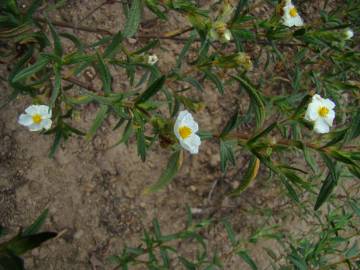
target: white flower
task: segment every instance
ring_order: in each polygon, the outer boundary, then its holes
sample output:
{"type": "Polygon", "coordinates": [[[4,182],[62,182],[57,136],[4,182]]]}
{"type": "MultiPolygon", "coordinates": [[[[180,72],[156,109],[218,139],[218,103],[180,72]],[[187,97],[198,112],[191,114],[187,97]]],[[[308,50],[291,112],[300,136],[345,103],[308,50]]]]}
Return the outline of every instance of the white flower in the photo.
{"type": "Polygon", "coordinates": [[[31,105],[25,110],[25,114],[21,114],[17,122],[21,125],[28,127],[30,131],[39,131],[43,129],[47,130],[51,128],[52,122],[51,118],[52,114],[51,110],[48,106],[44,105],[31,105]]]}
{"type": "Polygon", "coordinates": [[[198,130],[198,125],[194,120],[192,116],[189,112],[185,110],[180,112],[176,120],[174,127],[174,132],[179,141],[181,146],[192,154],[197,154],[201,142],[200,138],[196,133],[198,130]]]}
{"type": "Polygon", "coordinates": [[[149,55],[148,58],[148,64],[153,65],[157,63],[159,59],[158,58],[154,53],[153,55],[149,55]]]}
{"type": "Polygon", "coordinates": [[[283,6],[283,11],[284,13],[282,17],[282,21],[284,25],[289,27],[296,26],[303,26],[304,24],[303,20],[298,13],[297,9],[296,8],[292,3],[291,0],[287,0],[284,7],[283,6]]]}
{"type": "Polygon", "coordinates": [[[314,131],[318,133],[328,133],[335,117],[335,111],[333,110],[335,107],[335,103],[329,99],[325,99],[320,96],[316,94],[312,97],[312,101],[308,106],[307,110],[305,114],[305,119],[314,123],[314,131]]]}
{"type": "Polygon", "coordinates": [[[354,35],[354,34],[353,30],[349,28],[349,30],[348,28],[345,32],[345,39],[347,40],[351,39],[354,35]]]}

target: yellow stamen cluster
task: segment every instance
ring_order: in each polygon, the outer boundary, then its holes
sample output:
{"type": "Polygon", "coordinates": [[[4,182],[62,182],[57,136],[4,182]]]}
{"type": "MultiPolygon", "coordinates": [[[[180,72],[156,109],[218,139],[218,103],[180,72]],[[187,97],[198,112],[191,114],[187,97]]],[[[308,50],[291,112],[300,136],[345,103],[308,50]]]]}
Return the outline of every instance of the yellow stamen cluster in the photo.
{"type": "Polygon", "coordinates": [[[182,139],[186,139],[187,138],[192,134],[192,130],[188,127],[187,126],[183,126],[179,128],[179,133],[182,139]]]}
{"type": "Polygon", "coordinates": [[[328,115],[329,111],[329,110],[328,108],[323,106],[323,107],[320,108],[318,112],[321,117],[326,117],[328,115]]]}
{"type": "Polygon", "coordinates": [[[37,124],[41,123],[42,119],[42,116],[40,114],[36,114],[32,116],[32,119],[35,124],[37,124]]]}
{"type": "Polygon", "coordinates": [[[291,17],[296,17],[298,14],[297,10],[294,6],[293,8],[291,8],[289,12],[291,17]]]}

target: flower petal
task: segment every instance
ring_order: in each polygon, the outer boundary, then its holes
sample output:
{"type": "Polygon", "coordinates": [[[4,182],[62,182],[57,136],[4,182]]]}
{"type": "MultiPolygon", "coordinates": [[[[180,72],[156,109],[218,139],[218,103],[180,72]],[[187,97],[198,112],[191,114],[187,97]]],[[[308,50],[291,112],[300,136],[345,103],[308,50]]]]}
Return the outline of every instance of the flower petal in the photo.
{"type": "Polygon", "coordinates": [[[333,110],[329,110],[329,113],[328,114],[324,119],[329,126],[332,127],[334,118],[335,118],[335,111],[333,110]]]}
{"type": "Polygon", "coordinates": [[[22,114],[19,116],[18,123],[21,125],[25,126],[29,126],[33,123],[32,116],[28,114],[22,114]]]}
{"type": "Polygon", "coordinates": [[[293,24],[298,27],[303,26],[304,24],[303,20],[299,15],[293,18],[293,24]]]}
{"type": "Polygon", "coordinates": [[[43,128],[47,130],[48,130],[50,129],[52,124],[52,120],[50,119],[44,119],[44,121],[43,119],[41,123],[40,123],[42,127],[43,128]]]}
{"type": "Polygon", "coordinates": [[[29,130],[33,132],[34,131],[39,131],[43,129],[41,122],[40,124],[39,124],[34,123],[29,126],[29,130]]]}
{"type": "Polygon", "coordinates": [[[38,113],[43,117],[41,118],[51,118],[52,114],[52,112],[49,106],[43,105],[38,105],[37,108],[38,113]]]}
{"type": "Polygon", "coordinates": [[[25,109],[25,112],[30,115],[33,115],[38,113],[38,106],[36,105],[31,105],[25,109]]]}
{"type": "Polygon", "coordinates": [[[330,129],[329,126],[324,119],[320,118],[316,121],[315,122],[314,126],[314,130],[316,133],[325,134],[323,133],[328,133],[330,129]]]}
{"type": "Polygon", "coordinates": [[[336,105],[334,102],[329,99],[323,99],[322,101],[323,105],[329,109],[330,110],[334,109],[336,105]]]}
{"type": "Polygon", "coordinates": [[[201,145],[201,140],[199,136],[195,134],[184,140],[180,141],[181,146],[192,154],[197,154],[199,150],[199,146],[201,145]]]}
{"type": "Polygon", "coordinates": [[[307,110],[305,114],[305,120],[312,121],[316,121],[319,117],[318,111],[320,107],[320,103],[316,101],[315,102],[311,102],[308,106],[307,110]]]}

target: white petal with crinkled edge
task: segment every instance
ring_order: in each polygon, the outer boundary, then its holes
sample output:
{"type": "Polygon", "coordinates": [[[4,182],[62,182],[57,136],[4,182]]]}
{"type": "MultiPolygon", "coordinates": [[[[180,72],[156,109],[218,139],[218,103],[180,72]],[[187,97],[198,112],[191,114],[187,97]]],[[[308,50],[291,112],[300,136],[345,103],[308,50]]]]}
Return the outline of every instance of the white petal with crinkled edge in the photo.
{"type": "Polygon", "coordinates": [[[33,115],[38,114],[38,105],[31,105],[25,109],[25,112],[30,115],[33,115]]]}
{"type": "Polygon", "coordinates": [[[32,116],[28,114],[22,114],[19,116],[18,123],[21,125],[26,126],[30,126],[33,122],[32,116]]]}
{"type": "Polygon", "coordinates": [[[42,105],[38,105],[37,108],[38,113],[42,116],[43,119],[48,118],[48,119],[51,118],[52,114],[52,112],[50,108],[48,107],[50,106],[42,105]]]}
{"type": "Polygon", "coordinates": [[[334,102],[329,99],[322,99],[322,102],[323,106],[324,106],[330,110],[334,109],[336,105],[335,104],[334,102]]]}
{"type": "Polygon", "coordinates": [[[199,151],[199,147],[201,144],[201,140],[199,136],[195,134],[181,141],[180,142],[181,146],[192,154],[197,154],[199,151]]]}
{"type": "Polygon", "coordinates": [[[329,126],[330,127],[332,127],[334,118],[335,118],[335,111],[333,110],[329,110],[328,114],[327,116],[323,118],[329,126]]]}
{"type": "Polygon", "coordinates": [[[43,120],[42,120],[41,124],[42,128],[46,129],[44,130],[48,130],[50,129],[52,124],[52,120],[50,119],[45,119],[43,120]]]}
{"type": "Polygon", "coordinates": [[[307,110],[305,114],[305,120],[310,121],[316,121],[319,117],[318,111],[320,106],[321,106],[321,103],[317,101],[316,101],[309,103],[307,110]]]}
{"type": "Polygon", "coordinates": [[[316,121],[315,121],[314,126],[314,130],[316,133],[325,134],[323,133],[328,133],[330,130],[329,126],[326,121],[322,118],[320,118],[316,121]]]}
{"type": "Polygon", "coordinates": [[[38,124],[34,123],[29,126],[29,130],[33,132],[37,131],[41,131],[43,128],[41,123],[38,124]]]}

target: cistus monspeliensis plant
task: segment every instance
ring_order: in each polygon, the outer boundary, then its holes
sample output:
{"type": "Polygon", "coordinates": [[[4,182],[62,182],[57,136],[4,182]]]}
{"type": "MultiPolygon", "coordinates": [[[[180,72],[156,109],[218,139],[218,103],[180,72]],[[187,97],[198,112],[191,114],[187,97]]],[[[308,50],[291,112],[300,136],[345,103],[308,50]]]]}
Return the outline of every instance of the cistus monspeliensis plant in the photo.
{"type": "MultiPolygon", "coordinates": [[[[19,8],[16,0],[5,0],[0,3],[1,64],[7,64],[9,72],[0,76],[13,90],[7,99],[1,101],[1,107],[17,101],[22,95],[30,96],[32,100],[17,121],[31,132],[54,137],[54,142],[50,150],[50,157],[54,156],[59,146],[71,136],[83,136],[90,141],[110,115],[118,120],[113,130],[122,130],[118,144],[135,141],[139,157],[146,163],[147,154],[156,144],[168,150],[170,158],[161,177],[146,189],[145,193],[158,191],[171,182],[180,170],[184,160],[202,152],[209,140],[219,145],[220,169],[225,176],[230,167],[241,166],[237,162],[239,156],[246,157],[247,165],[240,168],[244,179],[227,196],[239,196],[259,175],[260,171],[269,173],[284,189],[295,204],[301,204],[305,194],[318,194],[311,203],[316,211],[333,195],[344,177],[360,178],[358,138],[360,134],[359,80],[360,62],[359,40],[360,0],[320,1],[318,13],[304,12],[308,1],[261,1],[239,0],[208,1],[204,7],[192,0],[142,0],[122,1],[126,21],[120,30],[84,27],[53,19],[51,15],[57,7],[45,1],[35,0],[26,10],[19,8]],[[194,96],[206,97],[209,91],[216,91],[219,96],[224,98],[234,90],[248,99],[246,112],[234,106],[228,120],[221,125],[213,125],[207,131],[202,127],[197,114],[208,105],[194,96]],[[169,32],[160,32],[157,36],[140,34],[139,27],[144,11],[153,13],[158,20],[167,21],[172,14],[179,14],[188,22],[169,32]],[[164,45],[163,40],[181,43],[182,48],[176,58],[176,63],[163,74],[158,67],[164,62],[160,55],[153,54],[154,49],[164,45]],[[94,104],[98,111],[89,130],[82,130],[71,123],[75,115],[86,114],[86,104],[94,104]],[[98,89],[81,78],[92,67],[102,82],[102,87],[98,89]],[[72,29],[101,35],[95,43],[86,43],[73,33],[72,29]],[[121,68],[127,76],[128,87],[116,85],[112,79],[121,68]],[[307,170],[289,162],[291,156],[303,157],[307,170]],[[126,41],[137,39],[144,40],[142,47],[136,48],[126,41]],[[266,14],[256,11],[262,4],[267,5],[266,14]],[[74,45],[71,51],[64,45],[65,41],[74,45]]],[[[105,1],[111,5],[117,1],[105,1]]]]}

